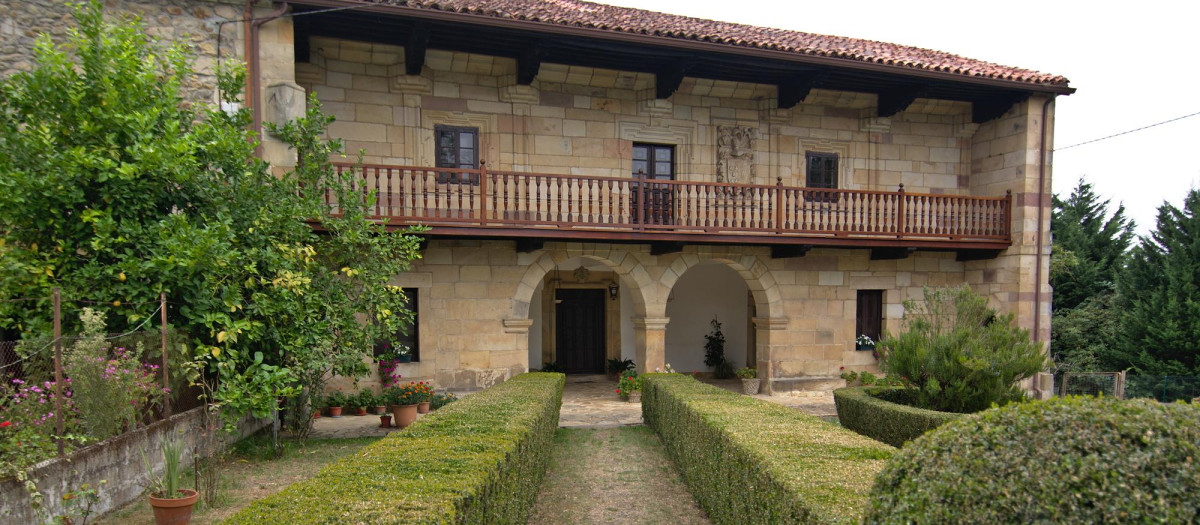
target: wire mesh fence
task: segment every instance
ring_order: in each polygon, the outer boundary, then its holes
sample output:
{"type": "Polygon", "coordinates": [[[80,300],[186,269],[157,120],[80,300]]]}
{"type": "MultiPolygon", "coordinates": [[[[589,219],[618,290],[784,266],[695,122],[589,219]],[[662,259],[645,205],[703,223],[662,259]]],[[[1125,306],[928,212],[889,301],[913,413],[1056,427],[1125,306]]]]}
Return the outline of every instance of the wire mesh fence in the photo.
{"type": "Polygon", "coordinates": [[[1192,376],[1166,376],[1144,375],[1130,375],[1127,379],[1127,398],[1151,398],[1163,402],[1172,402],[1180,400],[1192,400],[1200,397],[1200,377],[1192,376]]]}
{"type": "Polygon", "coordinates": [[[1060,395],[1064,396],[1073,395],[1084,395],[1114,397],[1120,399],[1125,398],[1126,380],[1125,372],[1090,372],[1086,373],[1065,373],[1060,380],[1060,395]]]}

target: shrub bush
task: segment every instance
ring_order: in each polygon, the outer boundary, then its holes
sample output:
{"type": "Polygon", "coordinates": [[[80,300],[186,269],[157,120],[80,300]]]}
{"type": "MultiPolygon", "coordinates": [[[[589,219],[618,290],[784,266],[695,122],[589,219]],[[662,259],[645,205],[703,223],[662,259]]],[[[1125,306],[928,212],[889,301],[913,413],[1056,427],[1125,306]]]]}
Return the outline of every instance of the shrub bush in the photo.
{"type": "Polygon", "coordinates": [[[527,519],[547,467],[552,440],[557,427],[565,376],[551,373],[526,373],[449,405],[423,418],[404,431],[396,432],[356,453],[321,470],[315,477],[292,485],[276,495],[256,501],[226,522],[234,524],[299,523],[478,523],[523,524],[527,519]]]}
{"type": "Polygon", "coordinates": [[[846,428],[873,439],[898,447],[947,422],[964,416],[956,413],[935,411],[913,407],[911,398],[902,399],[913,394],[902,389],[871,387],[853,387],[834,390],[834,398],[840,424],[846,428]]]}
{"type": "Polygon", "coordinates": [[[994,403],[1004,404],[1024,397],[1017,383],[1045,369],[1048,361],[1039,344],[1031,341],[1027,330],[1016,327],[1012,314],[999,314],[988,306],[985,298],[964,285],[956,288],[924,289],[925,302],[905,301],[904,331],[897,336],[890,336],[881,341],[882,353],[881,368],[891,377],[899,377],[908,385],[916,388],[915,406],[946,412],[971,413],[986,409],[994,403]]]}
{"type": "Polygon", "coordinates": [[[648,374],[643,376],[643,413],[646,423],[658,433],[693,495],[714,523],[822,523],[857,522],[863,513],[872,478],[892,453],[892,448],[799,411],[704,384],[684,374],[648,374]]]}
{"type": "Polygon", "coordinates": [[[1056,398],[1050,401],[1013,404],[952,421],[916,440],[896,454],[880,474],[871,493],[871,508],[865,521],[871,523],[1195,523],[1200,517],[1196,496],[1200,490],[1200,408],[1183,404],[1160,404],[1146,400],[1123,401],[1110,398],[1056,398]]]}

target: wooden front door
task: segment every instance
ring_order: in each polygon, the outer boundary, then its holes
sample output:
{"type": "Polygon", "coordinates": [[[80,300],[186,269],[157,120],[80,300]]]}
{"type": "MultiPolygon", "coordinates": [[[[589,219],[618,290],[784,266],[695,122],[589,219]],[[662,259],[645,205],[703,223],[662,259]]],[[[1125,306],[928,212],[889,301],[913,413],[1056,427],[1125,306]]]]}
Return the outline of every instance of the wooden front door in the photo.
{"type": "Polygon", "coordinates": [[[606,340],[605,335],[605,291],[600,289],[558,289],[556,293],[556,348],[557,362],[565,373],[604,373],[606,340]]]}
{"type": "Polygon", "coordinates": [[[674,180],[675,166],[675,147],[670,145],[659,145],[635,143],[633,147],[632,176],[636,179],[645,178],[645,189],[641,188],[639,183],[634,183],[632,187],[634,194],[632,198],[631,207],[634,223],[650,225],[673,225],[674,203],[674,186],[659,182],[674,180]]]}

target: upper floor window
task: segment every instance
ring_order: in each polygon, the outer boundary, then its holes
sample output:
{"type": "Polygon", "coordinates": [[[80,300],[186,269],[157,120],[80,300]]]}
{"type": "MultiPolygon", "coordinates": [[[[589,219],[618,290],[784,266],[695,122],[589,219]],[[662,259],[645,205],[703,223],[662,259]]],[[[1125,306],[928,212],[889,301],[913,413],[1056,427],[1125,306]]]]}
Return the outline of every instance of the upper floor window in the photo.
{"type": "Polygon", "coordinates": [[[834,153],[817,152],[807,151],[806,156],[806,186],[812,188],[823,188],[834,189],[838,188],[838,154],[834,153]]]}
{"type": "MultiPolygon", "coordinates": [[[[479,153],[478,128],[468,127],[446,126],[439,125],[435,126],[436,168],[479,169],[479,153]]],[[[465,174],[447,172],[438,174],[438,182],[465,182],[476,183],[472,174],[465,174]]]]}
{"type": "Polygon", "coordinates": [[[634,177],[638,176],[639,172],[644,173],[647,179],[673,180],[675,168],[675,147],[671,145],[661,145],[634,143],[632,154],[632,173],[634,177]]]}

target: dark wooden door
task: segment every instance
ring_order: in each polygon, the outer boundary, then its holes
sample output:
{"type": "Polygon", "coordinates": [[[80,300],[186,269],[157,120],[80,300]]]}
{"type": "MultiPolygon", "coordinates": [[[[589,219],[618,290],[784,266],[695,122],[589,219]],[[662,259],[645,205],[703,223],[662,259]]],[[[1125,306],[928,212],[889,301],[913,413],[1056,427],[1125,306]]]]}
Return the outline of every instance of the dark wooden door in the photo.
{"type": "Polygon", "coordinates": [[[636,223],[651,225],[666,225],[673,224],[674,206],[674,186],[659,181],[674,181],[675,165],[675,146],[634,143],[633,148],[632,175],[636,179],[645,178],[645,189],[635,182],[632,186],[633,194],[631,205],[633,219],[636,223]]]}
{"type": "Polygon", "coordinates": [[[605,291],[597,289],[561,289],[556,291],[556,346],[557,362],[566,373],[604,373],[605,358],[605,291]]]}

